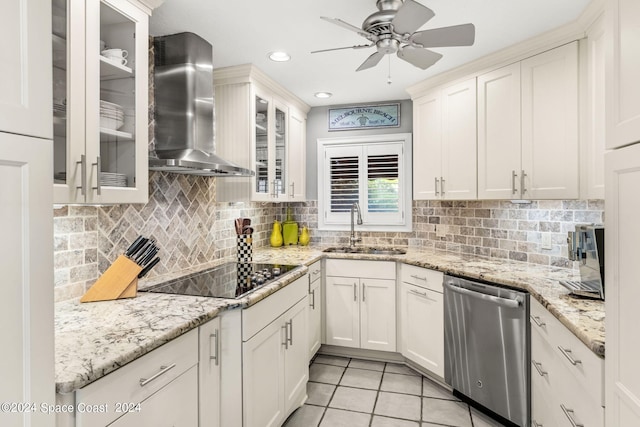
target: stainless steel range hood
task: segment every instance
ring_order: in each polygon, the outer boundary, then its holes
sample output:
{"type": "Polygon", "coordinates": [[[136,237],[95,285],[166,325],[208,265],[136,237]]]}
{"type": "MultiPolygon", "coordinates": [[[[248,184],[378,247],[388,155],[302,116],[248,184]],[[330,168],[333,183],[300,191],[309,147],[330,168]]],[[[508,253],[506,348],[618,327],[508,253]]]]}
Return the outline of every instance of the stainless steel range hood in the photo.
{"type": "Polygon", "coordinates": [[[254,176],[254,172],[224,160],[214,154],[214,89],[213,84],[212,45],[195,34],[187,32],[159,37],[154,38],[155,62],[154,82],[155,88],[155,156],[150,152],[149,169],[153,170],[176,173],[207,176],[254,176]]]}

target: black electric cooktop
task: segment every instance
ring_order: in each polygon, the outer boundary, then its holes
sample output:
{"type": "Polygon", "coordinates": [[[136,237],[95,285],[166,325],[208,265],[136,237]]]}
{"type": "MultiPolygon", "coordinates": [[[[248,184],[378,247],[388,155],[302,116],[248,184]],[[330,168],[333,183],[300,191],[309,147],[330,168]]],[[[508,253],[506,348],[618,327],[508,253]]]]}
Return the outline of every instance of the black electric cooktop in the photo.
{"type": "Polygon", "coordinates": [[[172,280],[140,290],[144,292],[162,293],[235,299],[240,298],[276,280],[282,275],[298,267],[294,265],[247,263],[230,262],[210,269],[172,280]]]}

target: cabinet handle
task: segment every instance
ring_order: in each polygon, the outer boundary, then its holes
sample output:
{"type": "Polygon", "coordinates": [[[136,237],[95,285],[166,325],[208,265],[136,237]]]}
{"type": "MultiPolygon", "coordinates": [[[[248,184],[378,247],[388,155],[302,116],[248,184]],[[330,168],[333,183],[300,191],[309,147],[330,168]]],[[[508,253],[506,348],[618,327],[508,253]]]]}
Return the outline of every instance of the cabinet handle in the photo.
{"type": "Polygon", "coordinates": [[[168,372],[168,371],[172,369],[177,365],[174,363],[168,366],[161,366],[160,368],[161,370],[157,373],[151,377],[147,379],[143,378],[140,378],[139,383],[141,387],[143,387],[154,380],[168,372]]]}
{"type": "Polygon", "coordinates": [[[362,301],[365,302],[365,290],[366,286],[364,282],[362,285],[362,301]]]}
{"type": "Polygon", "coordinates": [[[316,270],[311,273],[314,275],[314,276],[320,273],[321,272],[320,270],[316,270]]]}
{"type": "Polygon", "coordinates": [[[437,300],[429,297],[429,294],[425,291],[426,292],[422,292],[412,289],[410,289],[410,293],[412,293],[419,296],[424,298],[428,300],[437,302],[437,300]]]}
{"type": "Polygon", "coordinates": [[[81,172],[81,184],[80,186],[76,186],[76,188],[81,190],[81,195],[84,196],[86,195],[86,156],[83,154],[80,161],[76,162],[76,164],[80,164],[81,172]]]}
{"type": "Polygon", "coordinates": [[[357,301],[357,288],[356,290],[357,284],[355,283],[353,284],[354,296],[354,301],[357,301]]]}
{"type": "Polygon", "coordinates": [[[292,182],[290,186],[291,188],[290,197],[293,198],[295,193],[295,182],[292,182]]]}
{"type": "Polygon", "coordinates": [[[311,293],[311,297],[312,297],[310,306],[314,311],[315,309],[315,290],[312,290],[311,293]]]}
{"type": "Polygon", "coordinates": [[[420,280],[427,282],[425,281],[427,281],[427,277],[423,277],[415,275],[414,275],[409,276],[415,279],[420,280]]]}
{"type": "Polygon", "coordinates": [[[542,321],[540,317],[538,316],[530,316],[531,320],[539,327],[541,327],[541,328],[546,326],[546,323],[542,321]]]}
{"type": "Polygon", "coordinates": [[[293,319],[290,319],[289,322],[287,322],[289,326],[289,335],[287,338],[288,343],[292,346],[293,344],[293,319]]]}
{"type": "Polygon", "coordinates": [[[273,183],[273,190],[272,197],[277,198],[278,198],[277,184],[277,180],[274,180],[273,183]]]}
{"type": "Polygon", "coordinates": [[[97,170],[96,174],[97,186],[91,188],[97,190],[97,195],[100,196],[101,194],[101,159],[98,155],[96,163],[92,163],[92,166],[96,166],[97,170]]]}
{"type": "Polygon", "coordinates": [[[517,174],[515,170],[512,170],[512,194],[516,194],[517,190],[516,189],[516,182],[517,174]]]}
{"type": "Polygon", "coordinates": [[[288,349],[288,343],[289,343],[287,334],[288,330],[288,322],[287,322],[280,328],[283,329],[284,329],[284,342],[281,344],[285,346],[285,349],[288,349]]]}
{"type": "Polygon", "coordinates": [[[438,177],[434,177],[435,181],[435,195],[437,196],[439,195],[438,188],[438,184],[439,182],[438,177]]]}
{"type": "Polygon", "coordinates": [[[218,359],[219,353],[219,345],[218,334],[218,330],[217,330],[212,334],[210,334],[210,341],[212,337],[213,339],[214,337],[214,350],[212,353],[210,350],[210,354],[213,353],[213,354],[214,355],[210,356],[210,360],[215,360],[215,365],[218,366],[219,364],[219,357],[218,359]]]}
{"type": "Polygon", "coordinates": [[[525,178],[527,175],[523,169],[521,172],[521,190],[523,196],[526,193],[525,178]]]}
{"type": "Polygon", "coordinates": [[[536,422],[538,421],[532,420],[532,423],[533,427],[543,427],[543,424],[536,422]]]}
{"type": "Polygon", "coordinates": [[[548,374],[549,373],[543,370],[542,369],[542,363],[536,361],[532,359],[532,363],[536,369],[540,376],[544,376],[548,374]]]}
{"type": "Polygon", "coordinates": [[[441,196],[443,196],[444,198],[445,192],[444,185],[445,181],[443,177],[441,177],[440,180],[440,188],[441,196]]]}
{"type": "Polygon", "coordinates": [[[558,346],[558,348],[561,352],[570,362],[573,365],[581,364],[581,360],[574,359],[572,356],[572,352],[571,349],[566,349],[561,346],[558,346]]]}
{"type": "Polygon", "coordinates": [[[563,404],[560,405],[560,406],[565,415],[569,420],[572,426],[573,427],[584,427],[584,425],[580,423],[577,423],[573,417],[574,413],[574,410],[570,409],[569,409],[563,404]]]}

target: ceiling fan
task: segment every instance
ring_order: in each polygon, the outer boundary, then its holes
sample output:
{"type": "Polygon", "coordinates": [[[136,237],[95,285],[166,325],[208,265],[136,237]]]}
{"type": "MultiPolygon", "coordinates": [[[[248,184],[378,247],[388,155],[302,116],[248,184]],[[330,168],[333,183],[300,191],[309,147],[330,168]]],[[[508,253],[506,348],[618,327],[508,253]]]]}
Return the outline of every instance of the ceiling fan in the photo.
{"type": "Polygon", "coordinates": [[[436,15],[432,10],[413,0],[377,0],[376,6],[379,10],[365,19],[361,29],[338,18],[320,17],[322,19],[354,32],[367,39],[370,44],[320,50],[310,52],[315,53],[346,49],[360,49],[372,47],[376,47],[377,51],[371,55],[360,65],[356,71],[364,70],[376,66],[385,55],[396,53],[398,57],[421,69],[426,69],[433,65],[442,58],[442,54],[426,49],[434,47],[469,46],[473,45],[475,38],[475,28],[472,23],[419,31],[415,31],[436,15]]]}

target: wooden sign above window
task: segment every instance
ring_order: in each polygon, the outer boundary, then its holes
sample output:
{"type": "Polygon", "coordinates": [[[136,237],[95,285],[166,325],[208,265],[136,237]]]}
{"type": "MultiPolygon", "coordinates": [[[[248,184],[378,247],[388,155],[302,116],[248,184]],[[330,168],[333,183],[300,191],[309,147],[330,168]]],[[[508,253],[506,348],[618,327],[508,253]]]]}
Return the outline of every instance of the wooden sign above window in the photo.
{"type": "Polygon", "coordinates": [[[370,106],[358,106],[342,108],[329,109],[328,116],[328,125],[329,131],[354,130],[360,129],[383,128],[392,128],[400,126],[400,103],[388,104],[370,106]]]}

